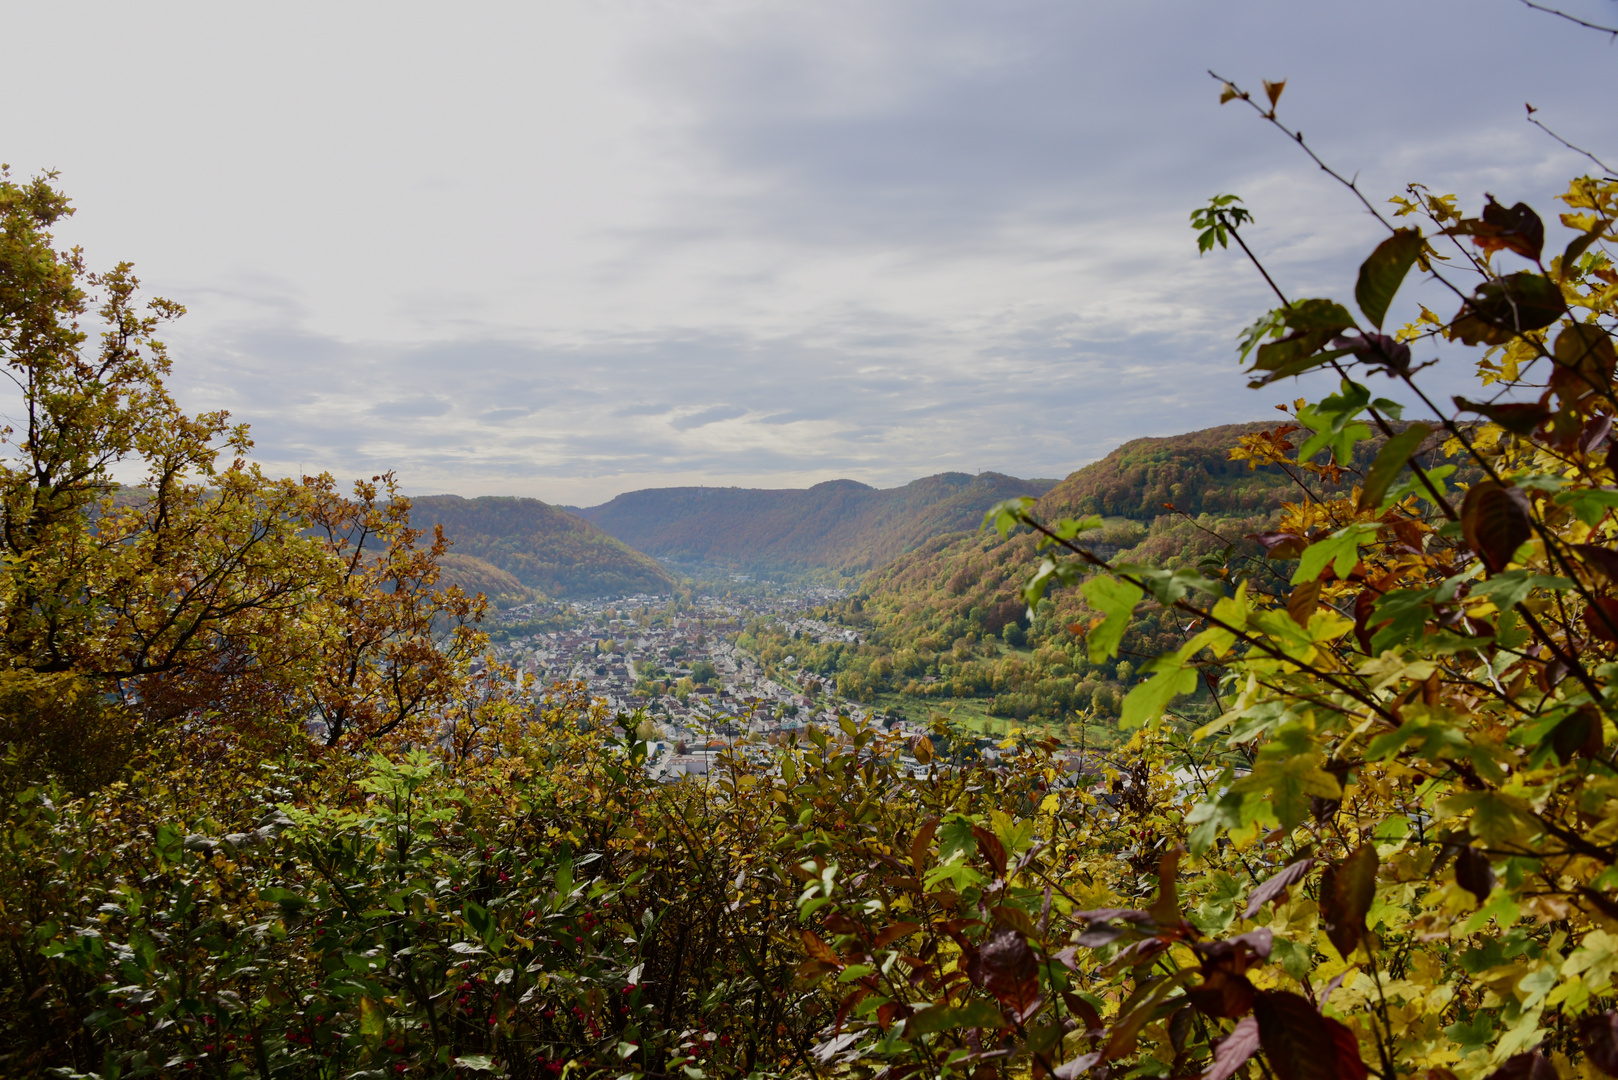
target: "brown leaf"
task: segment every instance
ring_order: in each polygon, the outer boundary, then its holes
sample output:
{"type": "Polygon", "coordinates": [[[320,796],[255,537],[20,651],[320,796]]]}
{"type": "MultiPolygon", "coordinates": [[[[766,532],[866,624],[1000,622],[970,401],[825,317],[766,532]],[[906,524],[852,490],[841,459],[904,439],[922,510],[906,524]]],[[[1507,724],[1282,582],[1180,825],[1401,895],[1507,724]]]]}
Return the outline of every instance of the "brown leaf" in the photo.
{"type": "Polygon", "coordinates": [[[910,740],[910,746],[911,752],[919,764],[926,765],[931,761],[934,749],[930,738],[924,735],[917,735],[910,740]]]}
{"type": "Polygon", "coordinates": [[[1528,498],[1521,489],[1504,487],[1494,481],[1482,481],[1469,490],[1461,507],[1462,529],[1469,546],[1477,553],[1491,572],[1498,572],[1508,564],[1518,548],[1533,534],[1528,498]]]}
{"type": "Polygon", "coordinates": [[[1474,895],[1480,905],[1484,903],[1492,892],[1495,885],[1495,876],[1488,857],[1476,848],[1469,845],[1462,848],[1456,857],[1456,881],[1459,886],[1474,895]]]}
{"type": "Polygon", "coordinates": [[[1576,323],[1563,329],[1554,340],[1553,355],[1556,362],[1550,377],[1550,385],[1565,403],[1576,401],[1604,390],[1610,384],[1618,359],[1611,340],[1602,328],[1590,324],[1576,323]]]}
{"type": "Polygon", "coordinates": [[[1508,1059],[1496,1070],[1488,1076],[1485,1080],[1559,1080],[1559,1076],[1554,1066],[1543,1054],[1535,1051],[1516,1055],[1508,1059]]]}
{"type": "Polygon", "coordinates": [[[1006,872],[1007,860],[1005,851],[1001,843],[993,833],[981,826],[973,825],[972,832],[980,852],[989,862],[995,871],[997,876],[1004,877],[1006,872]]]}
{"type": "Polygon", "coordinates": [[[1531,434],[1552,416],[1550,408],[1542,402],[1492,404],[1474,401],[1458,396],[1453,399],[1459,409],[1481,415],[1512,433],[1525,436],[1531,434]]]}
{"type": "Polygon", "coordinates": [[[847,916],[835,911],[827,914],[825,918],[825,924],[828,930],[837,934],[857,935],[860,931],[860,926],[847,916]]]}
{"type": "Polygon", "coordinates": [[[1567,763],[1580,754],[1593,759],[1601,756],[1604,745],[1603,721],[1601,715],[1588,705],[1584,705],[1563,719],[1551,732],[1551,743],[1560,761],[1567,763]]]}
{"type": "Polygon", "coordinates": [[[928,861],[931,841],[939,825],[939,819],[930,817],[919,829],[912,841],[911,847],[912,865],[916,874],[920,876],[928,861]]]}
{"type": "Polygon", "coordinates": [[[1300,626],[1306,628],[1310,617],[1317,608],[1324,582],[1317,578],[1294,587],[1288,599],[1286,607],[1289,616],[1300,626]]]}
{"type": "Polygon", "coordinates": [[[1286,80],[1274,81],[1264,80],[1263,85],[1272,109],[1276,107],[1286,85],[1286,80]]]}
{"type": "Polygon", "coordinates": [[[1215,1046],[1212,1060],[1208,1068],[1202,1075],[1201,1080],[1228,1080],[1258,1050],[1260,1043],[1259,1025],[1256,1017],[1248,1016],[1238,1022],[1234,1029],[1215,1046]]]}
{"type": "Polygon", "coordinates": [[[1177,895],[1176,877],[1179,860],[1185,849],[1178,845],[1165,853],[1159,861],[1159,893],[1157,898],[1147,910],[1155,922],[1162,926],[1178,926],[1182,920],[1177,895]]]}
{"type": "Polygon", "coordinates": [[[1207,974],[1201,984],[1187,989],[1187,997],[1198,1010],[1211,1017],[1233,1019],[1247,1014],[1253,1007],[1255,989],[1244,975],[1234,974],[1222,969],[1215,969],[1207,974]]]}
{"type": "Polygon", "coordinates": [[[1061,996],[1063,1001],[1072,1015],[1084,1023],[1086,1033],[1099,1033],[1104,1029],[1104,1025],[1095,1007],[1072,991],[1063,991],[1061,996]]]}
{"type": "Polygon", "coordinates": [[[1018,931],[1026,936],[1032,937],[1037,936],[1037,930],[1031,916],[1021,909],[1010,905],[995,906],[991,911],[991,915],[995,923],[1018,931]]]}
{"type": "Polygon", "coordinates": [[[1580,1022],[1578,1031],[1579,1039],[1588,1060],[1607,1075],[1618,1076],[1618,1012],[1610,1011],[1586,1017],[1580,1022]]]}
{"type": "Polygon", "coordinates": [[[995,996],[1002,1004],[1021,1015],[1038,996],[1038,963],[1022,932],[1003,927],[998,929],[968,962],[968,971],[974,982],[995,996]]]}
{"type": "Polygon", "coordinates": [[[1328,937],[1345,960],[1360,943],[1366,930],[1365,919],[1374,899],[1378,859],[1374,844],[1364,844],[1348,855],[1341,864],[1328,868],[1322,878],[1320,909],[1328,937]]]}
{"type": "Polygon", "coordinates": [[[1268,559],[1284,560],[1298,558],[1309,545],[1304,537],[1285,532],[1266,532],[1255,534],[1250,534],[1245,538],[1254,540],[1264,548],[1268,559]]]}
{"type": "Polygon", "coordinates": [[[899,922],[884,928],[872,942],[872,949],[881,949],[902,938],[907,937],[919,931],[921,927],[917,924],[910,922],[899,922]]]}
{"type": "Polygon", "coordinates": [[[1257,886],[1250,892],[1243,918],[1251,919],[1265,903],[1280,895],[1303,878],[1315,864],[1314,858],[1305,858],[1289,864],[1257,886]]]}
{"type": "Polygon", "coordinates": [[[805,951],[811,959],[817,960],[841,968],[841,964],[836,954],[829,946],[810,930],[805,929],[799,934],[805,951]]]}
{"type": "Polygon", "coordinates": [[[1596,597],[1583,611],[1582,617],[1586,627],[1593,636],[1609,643],[1618,642],[1618,600],[1608,597],[1596,597]]]}
{"type": "Polygon", "coordinates": [[[1480,219],[1465,219],[1445,230],[1444,235],[1470,235],[1475,244],[1487,254],[1507,249],[1537,262],[1543,249],[1544,227],[1536,213],[1524,203],[1520,202],[1509,208],[1498,203],[1490,196],[1480,219]]]}
{"type": "Polygon", "coordinates": [[[1606,547],[1594,544],[1576,544],[1571,546],[1586,566],[1606,577],[1610,583],[1618,584],[1618,552],[1606,547]]]}
{"type": "Polygon", "coordinates": [[[1353,1032],[1337,1021],[1323,1016],[1303,997],[1286,991],[1259,991],[1255,996],[1254,1011],[1258,1026],[1260,1043],[1269,1064],[1279,1080],[1366,1080],[1369,1072],[1359,1055],[1358,1044],[1353,1032]]]}

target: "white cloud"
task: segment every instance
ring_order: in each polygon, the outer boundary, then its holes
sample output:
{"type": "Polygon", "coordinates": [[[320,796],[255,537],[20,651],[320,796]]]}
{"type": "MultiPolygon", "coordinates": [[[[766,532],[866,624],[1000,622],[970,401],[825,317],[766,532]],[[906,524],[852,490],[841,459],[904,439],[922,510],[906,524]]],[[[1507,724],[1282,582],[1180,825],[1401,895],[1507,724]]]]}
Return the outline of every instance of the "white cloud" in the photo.
{"type": "Polygon", "coordinates": [[[1137,3],[618,3],[362,8],[291,4],[256,10],[178,4],[122,9],[63,4],[12,15],[0,60],[39,100],[8,115],[6,157],[23,173],[55,165],[83,210],[65,234],[101,262],[133,257],[150,287],[191,307],[174,334],[178,390],[193,407],[225,406],[252,424],[266,464],[359,474],[396,466],[411,489],[518,493],[590,503],[631,487],[681,483],[804,484],[840,475],[886,485],[950,467],[1059,475],[1127,438],[1261,416],[1290,392],[1250,394],[1233,367],[1232,335],[1270,302],[1262,282],[1231,252],[1197,259],[1185,216],[1215,191],[1240,191],[1260,218],[1250,237],[1290,292],[1345,295],[1378,227],[1282,139],[1234,105],[1219,109],[1207,66],[1239,78],[1290,77],[1282,111],[1378,200],[1418,177],[1476,204],[1486,190],[1555,215],[1549,198],[1581,163],[1520,121],[1525,97],[1570,137],[1611,140],[1611,118],[1577,73],[1607,71],[1606,42],[1509,2],[1137,3]],[[60,77],[61,53],[35,46],[72,31],[72,78],[60,77]]]}

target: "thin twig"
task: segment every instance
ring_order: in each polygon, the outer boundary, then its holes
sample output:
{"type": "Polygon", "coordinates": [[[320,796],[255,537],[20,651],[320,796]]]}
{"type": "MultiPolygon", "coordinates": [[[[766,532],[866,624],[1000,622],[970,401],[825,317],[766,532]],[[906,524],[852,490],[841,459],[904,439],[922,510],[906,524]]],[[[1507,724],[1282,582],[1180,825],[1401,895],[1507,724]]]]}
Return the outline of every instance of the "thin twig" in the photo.
{"type": "Polygon", "coordinates": [[[1527,121],[1540,129],[1563,146],[1584,156],[1610,175],[1618,171],[1587,150],[1572,143],[1544,124],[1533,115],[1538,110],[1530,104],[1524,103],[1527,111],[1527,121]]]}
{"type": "Polygon", "coordinates": [[[1524,5],[1530,9],[1555,16],[1585,28],[1610,35],[1613,40],[1618,40],[1618,29],[1592,23],[1569,14],[1560,10],[1537,3],[1532,0],[1520,0],[1524,5]]]}

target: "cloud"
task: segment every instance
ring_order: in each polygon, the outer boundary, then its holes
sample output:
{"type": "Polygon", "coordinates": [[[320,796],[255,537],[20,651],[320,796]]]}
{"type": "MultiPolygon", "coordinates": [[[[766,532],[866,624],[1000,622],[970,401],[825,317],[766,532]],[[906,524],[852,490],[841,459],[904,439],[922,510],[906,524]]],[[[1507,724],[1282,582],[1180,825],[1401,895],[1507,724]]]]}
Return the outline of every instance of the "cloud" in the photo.
{"type": "Polygon", "coordinates": [[[716,405],[681,417],[671,422],[670,426],[677,431],[686,431],[746,415],[747,410],[735,406],[725,405],[716,405]]]}
{"type": "MultiPolygon", "coordinates": [[[[400,4],[388,25],[295,2],[254,14],[159,5],[85,22],[76,41],[84,77],[59,87],[50,56],[21,45],[52,29],[45,14],[23,15],[0,54],[20,85],[58,85],[51,110],[18,110],[8,126],[8,155],[19,172],[57,165],[83,210],[61,238],[85,244],[95,262],[133,256],[150,288],[192,309],[174,331],[175,387],[189,408],[226,408],[251,423],[265,464],[360,475],[395,467],[412,491],[510,492],[587,505],[629,488],[681,483],[799,485],[842,476],[884,486],[946,469],[1060,476],[1127,439],[1271,415],[1270,406],[1324,383],[1250,393],[1235,366],[1234,335],[1276,300],[1235,250],[1197,257],[1187,213],[1216,192],[1239,192],[1258,218],[1245,235],[1290,296],[1346,295],[1380,227],[1349,193],[1242,105],[1220,106],[1207,67],[1245,82],[1288,77],[1282,113],[1376,205],[1418,178],[1477,207],[1487,191],[1554,216],[1553,194],[1586,164],[1521,121],[1524,99],[1572,139],[1596,142],[1613,130],[1585,77],[1611,63],[1605,40],[1508,2],[1368,0],[1355,6],[1231,0],[1216,15],[1166,0],[1119,5],[1051,0],[784,3],[744,0],[721,5],[541,6],[447,17],[434,5],[400,4]],[[131,115],[164,115],[165,123],[132,143],[105,102],[115,91],[131,115]],[[118,62],[131,48],[151,57],[149,77],[130,85],[118,62]],[[209,44],[223,34],[238,42],[227,64],[209,44]]],[[[1391,318],[1455,304],[1453,297],[1412,284],[1391,318]]],[[[1471,358],[1447,349],[1434,391],[1463,388],[1471,358]]],[[[1596,0],[1568,0],[1592,18],[1609,14],[1596,0]]]]}

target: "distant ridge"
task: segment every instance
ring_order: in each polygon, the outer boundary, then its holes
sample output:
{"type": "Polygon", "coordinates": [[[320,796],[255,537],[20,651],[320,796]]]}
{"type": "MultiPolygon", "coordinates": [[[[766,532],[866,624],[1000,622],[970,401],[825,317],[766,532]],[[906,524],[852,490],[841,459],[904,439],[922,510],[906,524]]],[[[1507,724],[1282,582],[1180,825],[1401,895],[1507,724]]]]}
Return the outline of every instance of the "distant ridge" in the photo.
{"type": "Polygon", "coordinates": [[[748,568],[827,568],[864,570],[879,566],[941,534],[977,527],[986,508],[1005,498],[1042,495],[1054,482],[1024,480],[998,473],[970,474],[949,472],[923,478],[898,488],[879,489],[848,479],[830,480],[806,489],[765,489],[702,487],[655,488],[625,493],[606,503],[575,512],[640,551],[665,559],[748,568]]]}
{"type": "MultiPolygon", "coordinates": [[[[412,527],[429,529],[439,523],[452,543],[451,556],[471,557],[501,571],[520,584],[554,598],[578,598],[672,591],[673,579],[656,560],[633,549],[584,519],[535,499],[491,496],[467,499],[450,494],[412,498],[411,519],[412,527]]],[[[479,567],[475,561],[451,564],[451,580],[464,579],[468,585],[499,587],[507,580],[479,567]]],[[[500,591],[509,592],[509,583],[500,591]]]]}

